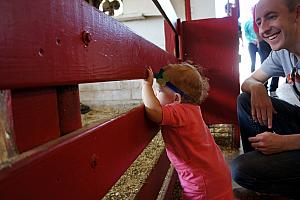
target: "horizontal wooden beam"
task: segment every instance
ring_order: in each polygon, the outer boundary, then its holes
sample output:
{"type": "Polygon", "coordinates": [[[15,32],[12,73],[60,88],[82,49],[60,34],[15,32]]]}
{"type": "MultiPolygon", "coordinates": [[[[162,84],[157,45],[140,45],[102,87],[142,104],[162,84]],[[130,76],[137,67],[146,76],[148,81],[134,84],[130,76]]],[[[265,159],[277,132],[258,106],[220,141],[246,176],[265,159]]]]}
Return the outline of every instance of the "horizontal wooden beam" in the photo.
{"type": "Polygon", "coordinates": [[[153,124],[144,117],[144,107],[140,106],[132,111],[106,123],[78,130],[46,144],[26,152],[17,157],[11,158],[7,163],[0,166],[0,188],[1,200],[20,199],[43,200],[64,199],[69,199],[78,200],[82,199],[97,200],[102,198],[147,145],[158,131],[158,127],[153,124]]]}
{"type": "Polygon", "coordinates": [[[151,200],[156,199],[160,191],[163,184],[169,168],[170,168],[170,162],[168,158],[165,149],[161,154],[159,159],[156,164],[153,168],[139,192],[135,198],[135,200],[151,200]]]}
{"type": "Polygon", "coordinates": [[[32,87],[38,87],[58,85],[72,85],[80,83],[120,80],[139,79],[145,78],[145,68],[150,65],[156,70],[166,64],[176,62],[176,58],[153,44],[132,32],[129,28],[81,0],[62,0],[24,1],[12,0],[10,1],[0,1],[0,28],[2,32],[0,39],[0,89],[10,89],[32,87]]]}

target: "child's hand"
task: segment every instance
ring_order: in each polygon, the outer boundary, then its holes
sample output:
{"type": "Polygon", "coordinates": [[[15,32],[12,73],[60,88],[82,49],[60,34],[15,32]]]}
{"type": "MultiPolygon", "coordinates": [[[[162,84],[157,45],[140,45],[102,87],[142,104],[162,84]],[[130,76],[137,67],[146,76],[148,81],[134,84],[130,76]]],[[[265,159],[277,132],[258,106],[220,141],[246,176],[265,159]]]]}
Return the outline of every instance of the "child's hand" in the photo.
{"type": "Polygon", "coordinates": [[[147,69],[147,77],[144,81],[144,85],[145,84],[152,86],[153,85],[153,81],[154,75],[152,70],[151,67],[147,67],[146,71],[147,69]]]}

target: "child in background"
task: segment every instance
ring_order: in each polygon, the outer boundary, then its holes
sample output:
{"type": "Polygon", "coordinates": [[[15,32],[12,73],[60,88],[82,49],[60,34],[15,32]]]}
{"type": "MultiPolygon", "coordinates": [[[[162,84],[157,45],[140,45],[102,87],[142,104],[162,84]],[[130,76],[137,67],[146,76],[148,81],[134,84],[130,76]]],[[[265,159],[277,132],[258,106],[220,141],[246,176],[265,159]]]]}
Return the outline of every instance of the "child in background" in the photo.
{"type": "Polygon", "coordinates": [[[150,67],[147,69],[148,73],[148,78],[143,82],[142,96],[145,107],[146,114],[149,119],[161,125],[162,133],[168,157],[178,174],[183,191],[182,196],[184,200],[205,200],[233,200],[233,197],[230,171],[221,151],[215,142],[208,128],[203,120],[200,108],[201,103],[207,95],[208,87],[207,79],[201,76],[197,69],[193,66],[184,62],[183,64],[170,64],[162,68],[155,77],[159,87],[156,97],[152,87],[154,75],[150,67]]]}

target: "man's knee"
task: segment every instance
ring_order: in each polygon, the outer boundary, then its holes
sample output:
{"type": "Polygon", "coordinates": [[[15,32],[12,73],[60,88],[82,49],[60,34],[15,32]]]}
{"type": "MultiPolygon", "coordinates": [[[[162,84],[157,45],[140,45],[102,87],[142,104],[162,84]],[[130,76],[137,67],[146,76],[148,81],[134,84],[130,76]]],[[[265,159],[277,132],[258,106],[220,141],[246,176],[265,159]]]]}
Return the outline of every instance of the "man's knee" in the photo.
{"type": "Polygon", "coordinates": [[[242,159],[240,155],[239,157],[238,157],[232,161],[231,166],[231,171],[233,180],[237,182],[238,184],[242,178],[243,180],[244,178],[243,179],[244,175],[244,169],[245,165],[244,167],[243,157],[242,159]]]}
{"type": "Polygon", "coordinates": [[[251,163],[251,159],[250,157],[250,161],[245,154],[241,155],[232,161],[231,166],[231,171],[233,180],[240,185],[248,189],[253,189],[254,186],[256,181],[256,177],[253,176],[252,170],[256,170],[254,169],[250,169],[253,167],[251,167],[253,163],[251,163]]]}

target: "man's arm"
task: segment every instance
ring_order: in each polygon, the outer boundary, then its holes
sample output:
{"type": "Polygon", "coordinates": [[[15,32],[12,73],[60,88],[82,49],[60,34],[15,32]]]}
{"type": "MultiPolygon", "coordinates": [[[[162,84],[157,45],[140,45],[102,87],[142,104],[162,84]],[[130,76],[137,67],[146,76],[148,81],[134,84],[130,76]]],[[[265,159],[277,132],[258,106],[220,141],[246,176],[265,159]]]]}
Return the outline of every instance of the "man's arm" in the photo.
{"type": "Polygon", "coordinates": [[[151,68],[147,68],[148,75],[147,79],[143,81],[142,92],[142,97],[145,107],[146,114],[149,119],[157,123],[160,123],[162,119],[162,109],[159,101],[155,95],[152,87],[153,83],[153,72],[151,68]]]}
{"type": "Polygon", "coordinates": [[[273,108],[271,100],[267,93],[267,91],[264,85],[264,84],[268,79],[269,78],[266,73],[265,73],[260,69],[258,69],[248,78],[244,81],[241,87],[242,91],[250,94],[251,96],[251,113],[253,120],[258,121],[261,125],[265,125],[268,126],[271,130],[272,126],[272,122],[273,108]]]}

